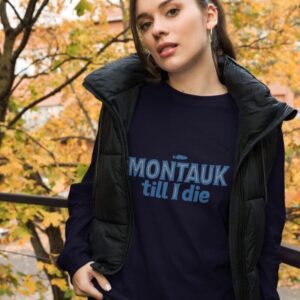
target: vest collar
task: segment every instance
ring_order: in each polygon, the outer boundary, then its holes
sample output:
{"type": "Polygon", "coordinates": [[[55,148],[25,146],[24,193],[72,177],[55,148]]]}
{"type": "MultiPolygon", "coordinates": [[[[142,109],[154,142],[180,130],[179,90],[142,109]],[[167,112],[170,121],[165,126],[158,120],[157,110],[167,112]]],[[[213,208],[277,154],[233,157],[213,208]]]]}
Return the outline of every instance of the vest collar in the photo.
{"type": "MultiPolygon", "coordinates": [[[[238,108],[239,114],[239,127],[240,147],[244,147],[247,142],[271,126],[274,126],[274,122],[279,123],[285,120],[293,119],[297,114],[297,110],[278,100],[272,96],[268,87],[260,81],[245,68],[237,63],[238,62],[226,54],[218,57],[218,65],[221,73],[220,80],[227,88],[229,93],[234,100],[238,108]]],[[[114,106],[114,102],[123,97],[118,97],[118,95],[134,87],[153,80],[150,74],[144,67],[136,53],[120,59],[119,59],[100,68],[94,71],[85,77],[83,85],[99,99],[105,103],[114,106]]]]}

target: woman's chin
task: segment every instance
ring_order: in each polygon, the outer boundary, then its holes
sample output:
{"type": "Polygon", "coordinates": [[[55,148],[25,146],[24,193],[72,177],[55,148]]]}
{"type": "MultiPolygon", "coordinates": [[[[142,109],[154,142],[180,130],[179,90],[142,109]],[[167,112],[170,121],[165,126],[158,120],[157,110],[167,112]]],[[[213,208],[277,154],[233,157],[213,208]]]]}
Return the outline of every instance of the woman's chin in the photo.
{"type": "Polygon", "coordinates": [[[165,71],[169,73],[174,73],[179,72],[184,69],[184,64],[174,63],[167,62],[169,63],[160,64],[160,68],[165,71]]]}
{"type": "Polygon", "coordinates": [[[168,58],[168,61],[161,61],[157,62],[157,65],[163,70],[167,72],[175,72],[182,68],[183,66],[182,62],[181,64],[175,57],[173,58],[168,58]]]}

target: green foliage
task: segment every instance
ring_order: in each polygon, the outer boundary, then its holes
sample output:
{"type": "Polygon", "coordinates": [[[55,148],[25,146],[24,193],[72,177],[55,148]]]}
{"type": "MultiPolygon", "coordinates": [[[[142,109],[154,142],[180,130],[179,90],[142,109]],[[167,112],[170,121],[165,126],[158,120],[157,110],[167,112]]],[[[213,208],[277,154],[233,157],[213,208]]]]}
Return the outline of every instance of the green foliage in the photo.
{"type": "Polygon", "coordinates": [[[76,56],[79,52],[79,48],[80,48],[78,43],[73,43],[69,45],[68,44],[67,50],[67,54],[71,56],[76,56]]]}
{"type": "Polygon", "coordinates": [[[84,15],[85,11],[89,11],[91,12],[93,7],[92,5],[89,1],[85,0],[80,0],[76,6],[75,9],[78,16],[80,16],[84,15]]]}
{"type": "Polygon", "coordinates": [[[11,99],[8,104],[8,109],[11,110],[9,111],[13,113],[17,113],[20,107],[16,99],[11,99]]]}
{"type": "Polygon", "coordinates": [[[78,167],[76,169],[76,176],[79,180],[80,182],[87,171],[89,166],[85,164],[78,164],[78,167]]]}

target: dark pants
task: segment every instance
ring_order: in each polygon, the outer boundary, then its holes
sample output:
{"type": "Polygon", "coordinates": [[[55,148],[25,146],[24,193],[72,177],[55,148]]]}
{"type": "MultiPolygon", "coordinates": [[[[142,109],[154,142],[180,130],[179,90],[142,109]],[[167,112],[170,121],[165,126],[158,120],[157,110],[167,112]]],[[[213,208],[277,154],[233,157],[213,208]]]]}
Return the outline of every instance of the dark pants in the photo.
{"type": "MultiPolygon", "coordinates": [[[[106,295],[105,294],[103,300],[112,300],[112,298],[110,296],[106,295]]],[[[88,296],[88,300],[95,300],[95,298],[89,297],[88,296]]]]}

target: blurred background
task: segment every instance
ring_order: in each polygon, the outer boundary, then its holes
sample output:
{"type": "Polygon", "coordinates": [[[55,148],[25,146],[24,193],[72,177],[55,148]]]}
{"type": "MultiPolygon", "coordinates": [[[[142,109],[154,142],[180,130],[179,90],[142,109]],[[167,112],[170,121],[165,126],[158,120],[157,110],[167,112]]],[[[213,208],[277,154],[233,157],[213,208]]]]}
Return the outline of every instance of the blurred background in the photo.
{"type": "MultiPolygon", "coordinates": [[[[101,103],[82,87],[83,78],[91,71],[119,58],[129,55],[135,51],[128,23],[128,1],[76,0],[0,0],[0,298],[5,300],[20,299],[84,299],[74,296],[67,274],[55,266],[55,259],[62,249],[65,236],[64,228],[67,217],[66,200],[70,184],[81,180],[89,164],[96,134],[101,103]]],[[[226,13],[228,30],[236,49],[238,62],[269,86],[273,95],[279,100],[300,109],[300,1],[290,0],[283,1],[275,0],[245,1],[222,1],[226,13]]],[[[300,114],[296,118],[283,124],[286,155],[285,173],[286,195],[286,221],[282,244],[300,258],[300,114]]],[[[300,267],[287,261],[279,266],[279,291],[282,299],[300,299],[300,267]]]]}

